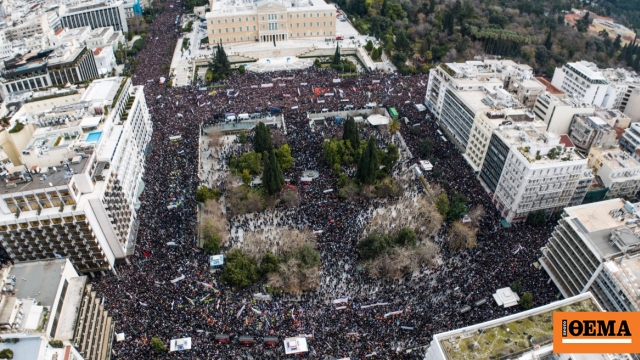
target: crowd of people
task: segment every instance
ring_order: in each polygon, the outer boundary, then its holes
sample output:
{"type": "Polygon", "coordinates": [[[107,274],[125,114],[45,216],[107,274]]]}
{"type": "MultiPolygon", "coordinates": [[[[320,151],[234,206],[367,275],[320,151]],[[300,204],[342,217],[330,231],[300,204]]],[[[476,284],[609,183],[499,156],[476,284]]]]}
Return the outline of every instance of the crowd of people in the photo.
{"type": "MultiPolygon", "coordinates": [[[[342,79],[332,70],[316,68],[276,73],[251,73],[232,75],[215,94],[192,86],[169,88],[157,80],[167,73],[161,69],[175,46],[178,34],[174,21],[181,8],[181,1],[169,0],[150,26],[145,49],[139,53],[141,61],[132,82],[143,86],[153,122],[152,150],[147,157],[136,250],[129,263],[116,268],[118,275],[96,278],[96,288],[115,321],[116,333],[125,333],[125,340],[113,344],[114,359],[154,359],[150,341],[155,336],[168,345],[170,339],[192,337],[192,350],[173,353],[166,358],[194,359],[285,358],[281,342],[273,348],[259,341],[265,336],[288,337],[303,334],[308,337],[309,358],[361,358],[374,354],[379,358],[422,358],[433,334],[522,311],[519,307],[504,309],[491,302],[491,293],[519,279],[523,288],[533,293],[536,307],[556,299],[557,291],[544,272],[532,266],[551,231],[551,224],[535,228],[517,224],[506,230],[499,225],[500,218],[488,196],[455,147],[438,136],[436,124],[426,111],[420,112],[413,106],[423,102],[427,75],[409,77],[373,72],[342,79]],[[341,125],[329,121],[312,129],[306,112],[342,110],[349,103],[357,110],[372,102],[396,108],[410,123],[401,122],[400,133],[412,153],[418,155],[420,142],[426,138],[434,142],[432,158],[439,174],[427,174],[427,181],[440,184],[445,191],[462,193],[471,205],[482,205],[486,210],[478,232],[476,249],[456,252],[447,247],[444,229],[433,241],[440,245],[440,265],[400,281],[372,278],[359,269],[357,246],[368,213],[379,202],[393,203],[393,199],[361,199],[350,202],[339,199],[337,180],[323,158],[322,141],[338,132],[341,125]],[[201,124],[224,121],[224,113],[266,113],[278,107],[286,122],[286,138],[295,162],[285,175],[298,190],[302,204],[275,217],[273,211],[228,219],[234,242],[240,233],[270,226],[282,226],[313,229],[322,263],[320,288],[295,296],[275,292],[269,301],[256,300],[253,294],[266,292],[262,282],[247,288],[232,288],[219,280],[219,272],[210,272],[207,256],[197,246],[197,206],[194,190],[208,179],[199,178],[201,124]],[[308,184],[298,182],[305,170],[316,170],[320,175],[308,184]],[[242,335],[255,336],[256,344],[241,346],[236,339],[242,335]],[[216,343],[215,334],[231,335],[231,343],[216,343]],[[331,299],[348,298],[338,309],[331,299]],[[180,134],[184,141],[170,142],[168,137],[180,134]],[[489,299],[485,305],[473,306],[479,299],[489,299]],[[471,311],[460,313],[463,305],[472,305],[471,311]],[[180,204],[169,210],[168,204],[180,204]]],[[[408,167],[418,161],[416,157],[399,162],[394,172],[409,172],[408,167]]],[[[384,131],[369,129],[362,133],[375,134],[384,142],[384,131]]],[[[226,170],[223,166],[206,172],[226,170]]],[[[223,158],[234,152],[226,149],[223,158]]]]}

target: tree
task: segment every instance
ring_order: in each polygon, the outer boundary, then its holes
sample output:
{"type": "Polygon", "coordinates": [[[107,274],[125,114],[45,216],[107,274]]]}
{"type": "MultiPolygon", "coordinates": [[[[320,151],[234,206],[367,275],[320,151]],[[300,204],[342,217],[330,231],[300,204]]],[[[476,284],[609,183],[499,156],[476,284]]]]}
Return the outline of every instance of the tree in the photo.
{"type": "Polygon", "coordinates": [[[199,202],[203,203],[209,200],[213,199],[218,200],[221,196],[220,190],[216,189],[210,189],[205,185],[201,185],[196,191],[196,200],[199,202]]]}
{"type": "Polygon", "coordinates": [[[419,145],[419,151],[421,155],[425,158],[429,157],[431,155],[431,151],[433,147],[433,143],[434,142],[429,139],[424,139],[426,140],[421,141],[419,145]]]}
{"type": "Polygon", "coordinates": [[[367,14],[371,5],[370,1],[364,0],[348,0],[347,7],[348,10],[352,13],[356,15],[363,16],[367,14]]]}
{"type": "Polygon", "coordinates": [[[622,35],[618,34],[613,43],[613,47],[615,51],[616,51],[620,50],[621,46],[621,36],[622,35]]]}
{"type": "Polygon", "coordinates": [[[288,144],[285,144],[275,151],[276,153],[277,160],[280,165],[281,169],[285,171],[289,169],[293,164],[293,157],[292,157],[290,148],[288,144]]]}
{"type": "Polygon", "coordinates": [[[206,254],[210,255],[219,254],[220,250],[220,239],[216,232],[214,233],[212,237],[211,237],[204,243],[203,248],[206,254]]]}
{"type": "Polygon", "coordinates": [[[244,74],[246,73],[246,69],[244,65],[242,65],[238,67],[238,70],[239,74],[244,74]]]}
{"type": "Polygon", "coordinates": [[[391,245],[391,239],[386,235],[378,233],[371,233],[366,237],[360,240],[358,244],[358,250],[361,256],[365,260],[370,260],[375,258],[387,250],[391,245]]]}
{"type": "Polygon", "coordinates": [[[232,286],[245,287],[252,284],[258,280],[258,268],[254,260],[244,255],[241,251],[236,249],[225,254],[225,264],[221,279],[232,286]]]}
{"type": "Polygon", "coordinates": [[[456,193],[452,198],[451,204],[448,211],[447,216],[448,220],[452,220],[453,221],[461,219],[463,215],[467,213],[466,200],[464,196],[460,194],[456,193]]]}
{"type": "Polygon", "coordinates": [[[166,351],[166,346],[164,342],[159,338],[157,337],[153,337],[151,340],[151,346],[154,352],[159,353],[165,351],[166,351]]]}
{"type": "Polygon", "coordinates": [[[533,296],[531,292],[525,292],[520,299],[519,303],[524,309],[528,309],[532,307],[533,305],[533,296]]]}
{"type": "Polygon", "coordinates": [[[399,118],[392,118],[388,125],[388,129],[390,133],[392,136],[392,144],[395,135],[400,129],[400,123],[398,119],[399,118]]]}
{"type": "Polygon", "coordinates": [[[254,150],[258,153],[262,153],[266,151],[272,151],[273,147],[269,130],[263,122],[259,122],[255,129],[254,140],[254,150]]]}
{"type": "Polygon", "coordinates": [[[405,227],[400,230],[396,236],[395,241],[395,243],[399,246],[415,246],[417,242],[417,236],[412,228],[409,228],[405,227]]]}
{"type": "Polygon", "coordinates": [[[546,220],[546,215],[544,211],[543,210],[539,210],[528,214],[526,221],[527,224],[537,226],[543,224],[546,220]]]}
{"type": "Polygon", "coordinates": [[[243,182],[245,185],[249,185],[250,184],[252,180],[252,176],[248,169],[243,169],[241,174],[241,178],[243,182]]]}
{"type": "Polygon", "coordinates": [[[401,52],[406,53],[410,53],[413,51],[412,46],[409,40],[406,35],[406,33],[404,30],[400,30],[396,36],[396,39],[394,43],[396,49],[401,52]]]}
{"type": "Polygon", "coordinates": [[[552,48],[553,42],[552,38],[552,34],[551,29],[548,33],[544,43],[544,46],[549,50],[553,49],[552,48]]]}
{"type": "Polygon", "coordinates": [[[386,172],[391,172],[391,171],[399,159],[399,155],[398,146],[394,144],[388,144],[386,152],[382,152],[384,156],[379,157],[381,163],[385,168],[386,172]]]}
{"type": "Polygon", "coordinates": [[[320,255],[313,247],[310,243],[305,243],[298,249],[289,254],[289,257],[292,257],[298,260],[300,263],[299,267],[303,269],[315,267],[319,266],[321,262],[320,255]]]}
{"type": "Polygon", "coordinates": [[[340,64],[340,51],[338,43],[336,43],[336,48],[333,59],[333,64],[336,65],[340,64]]]}
{"type": "Polygon", "coordinates": [[[245,131],[241,131],[238,135],[238,141],[243,144],[245,143],[247,139],[247,135],[245,131]]]}
{"type": "Polygon", "coordinates": [[[366,184],[373,184],[375,180],[378,169],[378,158],[377,153],[376,138],[372,135],[369,140],[365,149],[359,159],[357,168],[357,172],[356,176],[361,183],[366,184]]]}
{"type": "Polygon", "coordinates": [[[435,205],[439,213],[444,217],[446,217],[449,212],[450,206],[448,197],[446,193],[440,193],[442,194],[438,195],[435,201],[435,205]]]}
{"type": "Polygon", "coordinates": [[[224,79],[229,74],[231,69],[231,65],[229,61],[225,51],[221,43],[219,43],[214,51],[211,62],[209,64],[209,68],[214,74],[213,80],[220,79],[220,78],[224,79]]]}
{"type": "Polygon", "coordinates": [[[521,293],[522,289],[522,285],[520,280],[515,280],[510,286],[510,287],[513,292],[518,294],[521,293]]]}
{"type": "Polygon", "coordinates": [[[281,190],[284,185],[284,177],[280,165],[277,160],[274,151],[272,151],[263,153],[264,163],[262,180],[262,184],[264,188],[267,192],[267,194],[272,195],[277,193],[281,190]]]}
{"type": "Polygon", "coordinates": [[[360,142],[359,132],[356,124],[354,118],[349,116],[345,122],[344,125],[343,135],[342,139],[349,142],[353,150],[357,150],[359,148],[360,142]]]}
{"type": "Polygon", "coordinates": [[[365,46],[365,49],[369,52],[371,52],[374,48],[373,42],[370,39],[365,46]]]}
{"type": "Polygon", "coordinates": [[[464,224],[460,220],[453,222],[446,236],[449,238],[449,246],[453,249],[457,250],[467,248],[472,248],[476,246],[476,236],[475,231],[464,224]]]}
{"type": "Polygon", "coordinates": [[[261,275],[263,276],[269,273],[274,272],[278,270],[278,266],[280,262],[277,256],[272,253],[268,252],[268,253],[264,254],[261,260],[259,270],[261,275]]]}

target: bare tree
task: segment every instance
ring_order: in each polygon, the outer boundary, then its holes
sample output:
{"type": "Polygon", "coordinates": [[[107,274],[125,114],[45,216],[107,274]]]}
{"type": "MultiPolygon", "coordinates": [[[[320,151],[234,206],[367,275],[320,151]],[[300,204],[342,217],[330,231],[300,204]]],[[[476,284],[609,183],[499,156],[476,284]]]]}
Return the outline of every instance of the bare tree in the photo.
{"type": "Polygon", "coordinates": [[[316,267],[304,269],[300,269],[300,261],[294,258],[290,258],[284,263],[280,264],[277,272],[270,273],[267,278],[267,285],[271,287],[281,288],[286,292],[298,295],[307,290],[316,289],[320,283],[320,270],[316,267]]]}
{"type": "Polygon", "coordinates": [[[228,224],[225,215],[222,211],[221,204],[214,200],[209,200],[205,203],[201,219],[200,230],[204,237],[208,237],[215,232],[220,237],[221,245],[225,245],[229,236],[228,224]]]}
{"type": "Polygon", "coordinates": [[[460,221],[455,221],[451,226],[448,232],[449,246],[454,249],[472,248],[476,246],[476,235],[475,230],[470,228],[460,221]]]}
{"type": "Polygon", "coordinates": [[[244,233],[242,244],[236,245],[243,253],[257,261],[261,259],[263,255],[269,252],[278,256],[282,256],[293,251],[297,250],[306,243],[315,244],[315,236],[310,230],[306,229],[300,231],[296,229],[276,228],[268,231],[262,230],[244,233]]]}

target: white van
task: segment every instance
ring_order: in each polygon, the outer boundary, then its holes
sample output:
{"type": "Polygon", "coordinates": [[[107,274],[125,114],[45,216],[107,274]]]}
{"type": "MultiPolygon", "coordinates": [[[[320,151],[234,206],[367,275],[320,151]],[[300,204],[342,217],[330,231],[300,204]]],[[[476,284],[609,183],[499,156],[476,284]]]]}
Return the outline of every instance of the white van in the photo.
{"type": "Polygon", "coordinates": [[[246,120],[250,118],[250,117],[248,113],[242,113],[244,114],[240,114],[236,117],[240,120],[246,120]]]}

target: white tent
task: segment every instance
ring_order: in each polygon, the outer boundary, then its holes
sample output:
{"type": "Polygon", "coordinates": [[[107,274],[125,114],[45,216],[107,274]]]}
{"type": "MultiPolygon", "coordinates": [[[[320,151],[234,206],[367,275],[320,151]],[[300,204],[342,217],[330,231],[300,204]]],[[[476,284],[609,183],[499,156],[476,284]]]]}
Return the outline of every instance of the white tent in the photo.
{"type": "Polygon", "coordinates": [[[187,350],[191,349],[192,344],[190,336],[189,338],[173,339],[170,342],[170,350],[171,352],[176,351],[180,351],[187,350]]]}
{"type": "Polygon", "coordinates": [[[374,115],[370,115],[367,119],[367,123],[372,126],[388,125],[389,123],[389,118],[383,115],[373,114],[374,115]]]}
{"type": "Polygon", "coordinates": [[[308,346],[305,337],[297,337],[287,338],[284,340],[285,354],[293,354],[299,354],[308,352],[308,346]]]}
{"type": "Polygon", "coordinates": [[[517,305],[520,299],[518,295],[512,291],[511,287],[506,287],[497,290],[493,296],[498,306],[503,306],[506,308],[511,307],[517,305]]]}
{"type": "Polygon", "coordinates": [[[120,342],[125,340],[125,333],[116,333],[116,341],[120,342]]]}

